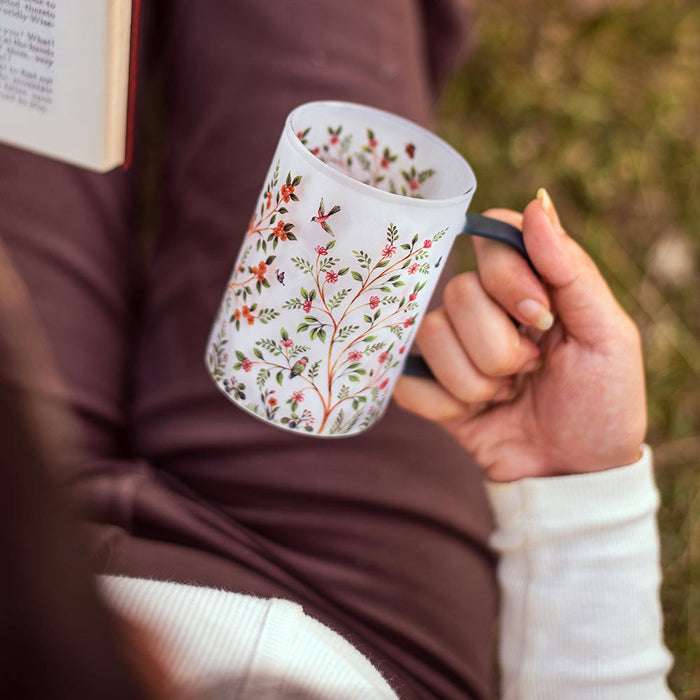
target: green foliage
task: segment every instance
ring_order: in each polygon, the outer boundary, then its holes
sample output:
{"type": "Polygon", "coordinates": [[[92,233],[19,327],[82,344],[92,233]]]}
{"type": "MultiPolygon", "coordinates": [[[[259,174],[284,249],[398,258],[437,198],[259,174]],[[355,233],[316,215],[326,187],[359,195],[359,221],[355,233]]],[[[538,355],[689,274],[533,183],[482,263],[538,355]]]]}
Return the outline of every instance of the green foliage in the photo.
{"type": "MultiPolygon", "coordinates": [[[[523,0],[517,3],[498,0],[478,4],[477,45],[465,65],[449,85],[440,106],[441,133],[470,161],[480,183],[471,209],[478,212],[495,205],[521,210],[541,185],[547,187],[567,229],[592,254],[623,305],[639,325],[644,340],[649,392],[649,442],[654,446],[662,501],[660,516],[665,581],[663,591],[667,641],[677,659],[670,683],[680,697],[689,697],[700,688],[700,506],[698,458],[700,454],[700,300],[697,256],[700,242],[700,7],[695,0],[523,0]]],[[[465,265],[471,264],[471,254],[465,253],[465,265]]]]}

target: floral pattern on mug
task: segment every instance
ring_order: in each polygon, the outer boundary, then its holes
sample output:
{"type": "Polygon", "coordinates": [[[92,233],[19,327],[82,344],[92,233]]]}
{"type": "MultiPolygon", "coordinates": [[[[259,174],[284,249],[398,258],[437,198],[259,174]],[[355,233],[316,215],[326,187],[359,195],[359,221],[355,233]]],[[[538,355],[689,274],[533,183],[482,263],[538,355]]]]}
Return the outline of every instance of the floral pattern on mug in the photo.
{"type": "Polygon", "coordinates": [[[311,127],[298,131],[297,136],[316,157],[353,178],[371,186],[401,195],[422,198],[421,190],[423,186],[436,172],[433,168],[417,168],[414,161],[417,149],[413,143],[404,144],[403,153],[393,150],[387,145],[381,145],[372,129],[366,129],[366,139],[361,145],[353,145],[354,137],[352,133],[344,133],[344,125],[327,126],[327,136],[321,141],[310,145],[311,127]]]}
{"type": "Polygon", "coordinates": [[[446,234],[446,228],[425,239],[416,234],[403,238],[394,223],[388,226],[374,251],[353,250],[354,264],[342,266],[339,258],[333,255],[337,240],[328,220],[343,209],[341,204],[327,205],[322,197],[310,224],[316,224],[320,243],[288,258],[295,270],[276,270],[277,280],[294,279],[298,283],[278,306],[265,300],[270,284],[269,267],[275,263],[274,251],[278,245],[295,245],[294,225],[288,225],[286,241],[274,234],[279,224],[274,217],[286,214],[285,191],[295,203],[300,200],[301,177],[290,174],[279,188],[279,165],[261,198],[227,290],[208,355],[209,371],[227,393],[251,412],[287,428],[317,434],[340,435],[371,425],[381,414],[389,395],[390,385],[415,330],[419,296],[435,263],[430,262],[430,248],[446,234]],[[277,334],[259,338],[249,356],[237,349],[230,361],[226,349],[229,323],[239,330],[242,324],[267,323],[282,315],[293,331],[282,326],[277,334]]]}

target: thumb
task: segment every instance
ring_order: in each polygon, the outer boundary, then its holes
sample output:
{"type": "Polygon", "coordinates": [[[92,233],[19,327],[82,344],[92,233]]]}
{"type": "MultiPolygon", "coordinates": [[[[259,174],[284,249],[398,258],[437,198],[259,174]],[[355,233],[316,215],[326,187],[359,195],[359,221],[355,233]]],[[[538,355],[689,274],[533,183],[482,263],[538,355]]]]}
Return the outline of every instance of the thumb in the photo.
{"type": "Polygon", "coordinates": [[[534,265],[544,282],[548,283],[555,312],[568,334],[583,343],[596,344],[615,336],[621,320],[624,314],[591,258],[564,230],[547,192],[543,189],[538,192],[538,199],[529,203],[523,214],[523,236],[526,247],[534,265]]]}

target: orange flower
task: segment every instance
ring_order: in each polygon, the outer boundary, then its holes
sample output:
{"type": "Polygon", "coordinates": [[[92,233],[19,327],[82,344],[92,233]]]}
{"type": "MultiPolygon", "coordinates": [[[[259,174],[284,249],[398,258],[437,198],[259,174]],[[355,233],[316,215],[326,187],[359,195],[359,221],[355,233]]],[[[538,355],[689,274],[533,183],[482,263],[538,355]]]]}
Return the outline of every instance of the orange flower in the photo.
{"type": "Polygon", "coordinates": [[[295,189],[294,185],[288,185],[284,184],[281,189],[281,195],[285,203],[288,203],[290,200],[290,195],[294,193],[295,189]]]}
{"type": "Polygon", "coordinates": [[[243,317],[248,317],[250,313],[250,310],[248,306],[246,305],[245,304],[242,308],[242,313],[243,317]]]}
{"type": "Polygon", "coordinates": [[[277,405],[277,401],[276,398],[272,397],[271,396],[268,400],[268,404],[273,407],[277,405]]]}
{"type": "Polygon", "coordinates": [[[235,320],[239,320],[241,316],[241,314],[240,310],[236,309],[233,314],[233,316],[235,320]]]}
{"type": "Polygon", "coordinates": [[[266,206],[268,210],[271,206],[272,200],[272,194],[270,191],[267,196],[267,202],[266,206]]]}
{"type": "Polygon", "coordinates": [[[255,321],[255,317],[251,315],[250,314],[247,318],[247,323],[252,326],[253,325],[255,321]]]}
{"type": "Polygon", "coordinates": [[[285,222],[280,220],[277,224],[272,234],[277,238],[283,241],[287,241],[287,233],[284,228],[285,226],[285,222]]]}
{"type": "Polygon", "coordinates": [[[252,216],[247,231],[248,233],[252,233],[254,231],[255,227],[255,216],[252,216]]]}
{"type": "Polygon", "coordinates": [[[267,266],[265,262],[261,261],[258,266],[251,269],[252,273],[256,276],[259,282],[264,282],[265,274],[267,270],[267,266]]]}

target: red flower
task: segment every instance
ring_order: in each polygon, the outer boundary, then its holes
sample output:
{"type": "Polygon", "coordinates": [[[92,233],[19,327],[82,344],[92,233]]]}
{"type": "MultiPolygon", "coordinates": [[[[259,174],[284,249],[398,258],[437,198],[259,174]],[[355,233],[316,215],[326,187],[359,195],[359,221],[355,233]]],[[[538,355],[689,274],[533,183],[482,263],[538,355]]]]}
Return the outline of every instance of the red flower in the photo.
{"type": "Polygon", "coordinates": [[[411,316],[403,322],[403,326],[404,328],[408,328],[411,324],[412,325],[414,318],[415,317],[411,316]]]}
{"type": "Polygon", "coordinates": [[[314,248],[315,252],[317,252],[317,254],[322,256],[326,256],[328,253],[327,249],[324,247],[319,245],[314,248]]]}
{"type": "Polygon", "coordinates": [[[409,266],[408,270],[408,274],[413,274],[418,271],[419,267],[418,263],[415,262],[409,266]]]}
{"type": "Polygon", "coordinates": [[[233,316],[235,320],[239,320],[241,316],[241,314],[240,310],[236,309],[233,314],[233,316]]]}
{"type": "Polygon", "coordinates": [[[339,136],[335,134],[332,134],[329,140],[330,145],[334,145],[338,143],[339,141],[339,136]]]}
{"type": "Polygon", "coordinates": [[[317,156],[320,154],[320,147],[316,147],[311,151],[312,155],[317,156]]]}
{"type": "Polygon", "coordinates": [[[274,397],[270,397],[267,403],[271,406],[273,407],[277,405],[277,399],[274,397]]]}
{"type": "Polygon", "coordinates": [[[423,247],[426,249],[428,249],[432,247],[432,240],[428,239],[425,239],[423,247]]]}
{"type": "Polygon", "coordinates": [[[304,133],[303,135],[303,131],[298,131],[296,135],[298,136],[296,137],[300,139],[298,140],[302,140],[304,133]]]}
{"type": "Polygon", "coordinates": [[[420,185],[416,179],[411,179],[408,184],[411,191],[415,191],[419,189],[420,185]]]}
{"type": "Polygon", "coordinates": [[[371,309],[375,309],[379,306],[380,302],[380,298],[378,296],[374,295],[372,296],[371,296],[369,301],[369,305],[371,309]]]}
{"type": "Polygon", "coordinates": [[[408,298],[410,302],[411,301],[414,301],[417,297],[417,293],[413,292],[415,293],[411,293],[408,298]]]}
{"type": "Polygon", "coordinates": [[[382,168],[387,169],[390,167],[390,161],[385,157],[383,157],[380,162],[380,164],[382,168]]]}
{"type": "Polygon", "coordinates": [[[291,396],[291,400],[298,403],[302,402],[304,400],[304,396],[302,391],[295,391],[291,396]]]}
{"type": "Polygon", "coordinates": [[[382,364],[386,361],[388,360],[390,355],[388,351],[384,351],[377,358],[379,363],[382,364]]]}
{"type": "Polygon", "coordinates": [[[407,346],[403,345],[398,349],[399,354],[404,354],[406,347],[407,346]]]}
{"type": "Polygon", "coordinates": [[[396,246],[389,244],[387,244],[384,248],[382,252],[383,258],[390,257],[396,252],[396,246]]]}
{"type": "Polygon", "coordinates": [[[294,185],[288,185],[284,184],[281,189],[281,195],[285,203],[288,203],[290,200],[290,195],[294,193],[295,189],[294,185]]]}
{"type": "Polygon", "coordinates": [[[250,313],[250,310],[248,306],[246,305],[245,304],[242,308],[242,313],[243,317],[248,317],[250,313]]]}
{"type": "Polygon", "coordinates": [[[338,280],[338,273],[334,270],[329,270],[326,274],[325,280],[329,283],[336,283],[338,280]]]}
{"type": "Polygon", "coordinates": [[[310,300],[309,301],[308,299],[303,302],[302,307],[304,311],[304,312],[308,313],[311,309],[312,304],[310,300]]]}
{"type": "Polygon", "coordinates": [[[360,360],[363,356],[363,353],[360,351],[354,350],[348,353],[348,358],[351,362],[355,362],[360,360]]]}
{"type": "Polygon", "coordinates": [[[251,360],[247,358],[246,358],[241,362],[241,366],[243,370],[247,372],[251,371],[253,365],[252,364],[251,360]]]}
{"type": "Polygon", "coordinates": [[[280,341],[282,345],[286,348],[289,348],[293,346],[294,344],[294,342],[290,339],[285,339],[287,340],[282,340],[280,341]]]}
{"type": "Polygon", "coordinates": [[[375,149],[378,144],[376,138],[370,138],[368,141],[368,143],[369,147],[373,149],[374,147],[375,149]]]}
{"type": "Polygon", "coordinates": [[[389,383],[389,379],[387,378],[385,378],[379,385],[379,389],[385,389],[389,383]]]}
{"type": "Polygon", "coordinates": [[[244,267],[242,264],[238,266],[238,270],[239,272],[243,272],[244,271],[244,267]]]}
{"type": "Polygon", "coordinates": [[[251,269],[252,273],[256,276],[259,282],[261,282],[264,280],[267,269],[267,265],[266,265],[265,261],[261,261],[258,266],[251,269]]]}

